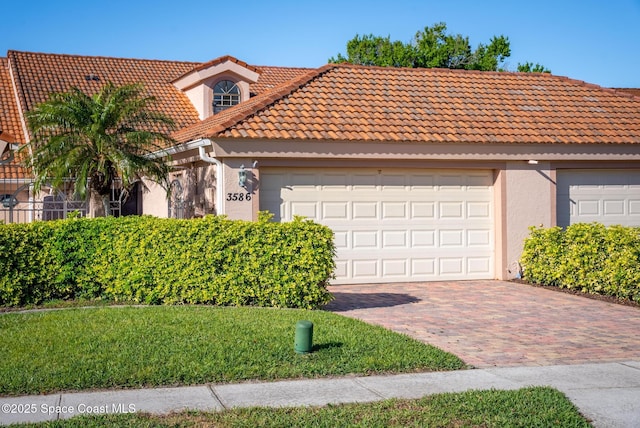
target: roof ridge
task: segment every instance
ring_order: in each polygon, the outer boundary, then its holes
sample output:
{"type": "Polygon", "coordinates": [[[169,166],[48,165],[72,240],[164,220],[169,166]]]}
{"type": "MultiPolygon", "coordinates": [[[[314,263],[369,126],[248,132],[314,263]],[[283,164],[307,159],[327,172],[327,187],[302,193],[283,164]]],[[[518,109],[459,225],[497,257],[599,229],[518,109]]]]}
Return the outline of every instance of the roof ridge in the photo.
{"type": "Polygon", "coordinates": [[[367,65],[355,64],[345,62],[341,63],[331,64],[335,66],[350,68],[348,67],[379,70],[391,70],[395,71],[398,70],[422,72],[426,71],[430,72],[452,74],[456,73],[465,74],[478,74],[487,75],[491,74],[498,75],[513,75],[517,74],[544,75],[559,77],[550,73],[527,73],[515,71],[476,70],[448,68],[444,67],[401,67],[389,66],[367,65]]]}
{"type": "Polygon", "coordinates": [[[317,67],[313,67],[293,66],[288,66],[268,65],[254,65],[254,67],[256,67],[260,69],[268,68],[273,69],[278,69],[289,70],[293,69],[306,70],[316,70],[319,68],[317,67]]]}
{"type": "Polygon", "coordinates": [[[640,88],[606,88],[609,89],[614,93],[618,95],[628,97],[640,101],[640,88]],[[633,92],[628,92],[630,91],[635,91],[633,92]]]}
{"type": "Polygon", "coordinates": [[[70,58],[84,58],[107,59],[119,60],[136,61],[164,62],[169,63],[179,63],[199,65],[204,63],[197,61],[176,60],[158,59],[139,58],[129,57],[122,57],[98,55],[91,55],[73,54],[61,53],[39,52],[12,50],[7,50],[7,58],[11,54],[28,54],[35,55],[58,56],[70,58]]]}
{"type": "Polygon", "coordinates": [[[259,69],[255,66],[247,63],[231,55],[227,54],[227,55],[220,56],[206,62],[202,63],[195,67],[194,67],[193,71],[196,71],[204,69],[214,65],[222,63],[226,61],[233,62],[243,67],[251,70],[255,72],[259,72],[259,69]]]}

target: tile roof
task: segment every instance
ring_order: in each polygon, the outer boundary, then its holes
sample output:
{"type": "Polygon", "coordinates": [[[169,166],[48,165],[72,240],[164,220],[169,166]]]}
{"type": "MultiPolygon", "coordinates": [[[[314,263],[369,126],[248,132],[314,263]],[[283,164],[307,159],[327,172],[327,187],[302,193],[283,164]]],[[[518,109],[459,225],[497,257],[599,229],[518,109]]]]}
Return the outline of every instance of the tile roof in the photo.
{"type": "Polygon", "coordinates": [[[0,58],[0,131],[8,133],[17,139],[17,142],[24,143],[24,139],[20,116],[12,87],[8,66],[8,62],[7,58],[0,58]]]}
{"type": "MultiPolygon", "coordinates": [[[[171,82],[188,72],[215,64],[229,59],[260,74],[258,82],[251,85],[251,94],[259,94],[295,77],[309,72],[309,68],[263,67],[252,66],[228,56],[217,58],[206,63],[178,61],[169,61],[123,58],[9,51],[6,58],[0,58],[0,130],[17,136],[23,144],[25,139],[20,119],[21,115],[16,102],[16,92],[22,109],[28,111],[39,103],[48,99],[50,93],[68,91],[73,85],[90,94],[97,92],[109,80],[118,85],[139,82],[143,82],[149,94],[158,98],[157,108],[164,113],[173,118],[179,129],[199,122],[198,113],[185,94],[176,88],[171,82]],[[16,84],[15,92],[10,76],[10,71],[15,78],[16,84]]],[[[0,170],[0,178],[11,176],[24,175],[24,171],[12,167],[10,173],[0,170]]]]}
{"type": "MultiPolygon", "coordinates": [[[[0,58],[0,133],[6,136],[7,134],[13,137],[17,143],[21,144],[25,143],[19,112],[12,87],[8,66],[8,62],[7,58],[0,58]]],[[[26,174],[24,170],[19,164],[17,158],[13,158],[15,159],[7,165],[0,165],[0,179],[18,179],[23,178],[26,174]]]]}
{"type": "Polygon", "coordinates": [[[616,91],[621,91],[627,93],[628,93],[637,97],[640,97],[640,88],[615,88],[616,91]]]}
{"type": "Polygon", "coordinates": [[[257,67],[260,77],[257,83],[251,85],[251,90],[252,96],[258,95],[271,90],[277,86],[301,77],[302,77],[316,70],[311,68],[264,66],[259,66],[257,67]]]}
{"type": "Polygon", "coordinates": [[[195,123],[198,119],[198,114],[188,98],[170,83],[173,79],[196,67],[200,63],[86,56],[9,51],[8,56],[14,76],[18,76],[19,85],[17,89],[21,104],[25,110],[31,110],[37,104],[47,100],[50,93],[67,91],[74,86],[89,94],[96,93],[108,80],[118,85],[143,82],[147,91],[158,100],[157,108],[173,118],[179,128],[195,123]]]}
{"type": "Polygon", "coordinates": [[[478,143],[640,143],[640,98],[629,94],[550,74],[468,71],[462,70],[365,67],[341,64],[325,66],[303,77],[226,111],[224,115],[213,116],[176,133],[176,139],[183,142],[202,137],[217,138],[305,140],[478,143]]]}

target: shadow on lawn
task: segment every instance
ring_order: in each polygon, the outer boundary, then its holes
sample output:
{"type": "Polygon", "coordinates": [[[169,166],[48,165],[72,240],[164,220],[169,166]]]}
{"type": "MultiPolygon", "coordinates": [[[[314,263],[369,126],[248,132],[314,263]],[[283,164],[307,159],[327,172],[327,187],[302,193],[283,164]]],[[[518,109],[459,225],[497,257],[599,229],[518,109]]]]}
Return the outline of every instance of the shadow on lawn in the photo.
{"type": "Polygon", "coordinates": [[[343,343],[339,342],[325,342],[327,343],[322,343],[313,345],[312,348],[312,352],[313,352],[325,349],[335,348],[339,348],[343,346],[343,343]]]}
{"type": "Polygon", "coordinates": [[[408,294],[398,293],[355,293],[333,292],[334,300],[323,307],[324,310],[335,312],[340,312],[358,309],[363,309],[383,307],[388,307],[420,302],[420,299],[408,294]]]}

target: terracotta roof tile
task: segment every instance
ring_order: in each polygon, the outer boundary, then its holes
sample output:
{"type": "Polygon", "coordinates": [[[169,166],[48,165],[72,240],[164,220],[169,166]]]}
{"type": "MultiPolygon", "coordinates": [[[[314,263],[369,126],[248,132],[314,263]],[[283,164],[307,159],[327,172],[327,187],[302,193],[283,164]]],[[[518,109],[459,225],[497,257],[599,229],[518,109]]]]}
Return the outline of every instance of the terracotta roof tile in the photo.
{"type": "Polygon", "coordinates": [[[187,62],[132,59],[118,58],[9,51],[8,56],[14,76],[19,76],[18,94],[23,108],[30,111],[35,105],[48,99],[50,93],[67,91],[74,86],[89,94],[97,92],[108,80],[118,85],[143,82],[148,93],[157,98],[159,110],[173,118],[179,128],[198,122],[198,114],[186,96],[172,85],[170,81],[199,65],[199,63],[187,62]]]}
{"type": "MultiPolygon", "coordinates": [[[[4,137],[6,141],[9,134],[14,141],[20,144],[25,144],[19,111],[16,102],[8,67],[8,62],[7,58],[0,58],[0,132],[4,137]]],[[[0,165],[0,179],[22,179],[27,175],[25,171],[19,164],[18,160],[15,157],[12,162],[7,165],[0,165]]]]}
{"type": "MultiPolygon", "coordinates": [[[[251,85],[252,95],[270,91],[275,87],[301,75],[309,73],[310,69],[302,68],[272,67],[260,67],[252,66],[229,56],[221,57],[205,63],[71,55],[9,51],[6,58],[0,58],[0,130],[17,137],[20,143],[26,143],[20,119],[20,111],[16,102],[16,93],[22,109],[29,110],[39,103],[48,99],[50,93],[66,91],[75,86],[89,94],[97,92],[108,80],[118,85],[130,83],[143,82],[149,94],[155,96],[158,101],[157,108],[175,120],[178,129],[199,123],[198,113],[184,93],[175,88],[171,82],[188,72],[210,66],[228,59],[261,74],[258,82],[251,85]],[[16,86],[15,91],[10,78],[10,70],[16,78],[16,86]]],[[[27,176],[26,172],[14,161],[12,165],[0,167],[0,178],[23,178],[27,176]]],[[[252,133],[254,139],[257,133],[252,133]]]]}
{"type": "Polygon", "coordinates": [[[640,97],[640,88],[617,88],[614,90],[621,92],[627,93],[633,95],[637,97],[640,97]]]}
{"type": "Polygon", "coordinates": [[[640,143],[640,99],[627,93],[548,74],[464,71],[460,70],[383,68],[346,65],[328,65],[271,92],[268,97],[257,97],[249,102],[226,111],[224,117],[213,116],[176,134],[180,142],[199,137],[226,138],[266,138],[303,140],[384,141],[503,143],[640,143]],[[269,135],[258,130],[270,129],[269,135]]]}

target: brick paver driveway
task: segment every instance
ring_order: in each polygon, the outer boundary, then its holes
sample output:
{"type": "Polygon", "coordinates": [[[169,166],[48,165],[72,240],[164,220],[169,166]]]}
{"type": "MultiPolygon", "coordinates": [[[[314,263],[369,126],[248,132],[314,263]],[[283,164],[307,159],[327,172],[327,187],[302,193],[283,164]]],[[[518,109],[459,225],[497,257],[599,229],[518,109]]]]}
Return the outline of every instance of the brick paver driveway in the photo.
{"type": "Polygon", "coordinates": [[[335,298],[325,309],[403,333],[457,355],[470,365],[477,367],[546,365],[640,360],[640,309],[608,303],[517,283],[488,281],[473,281],[391,284],[345,285],[329,287],[335,298]]]}

